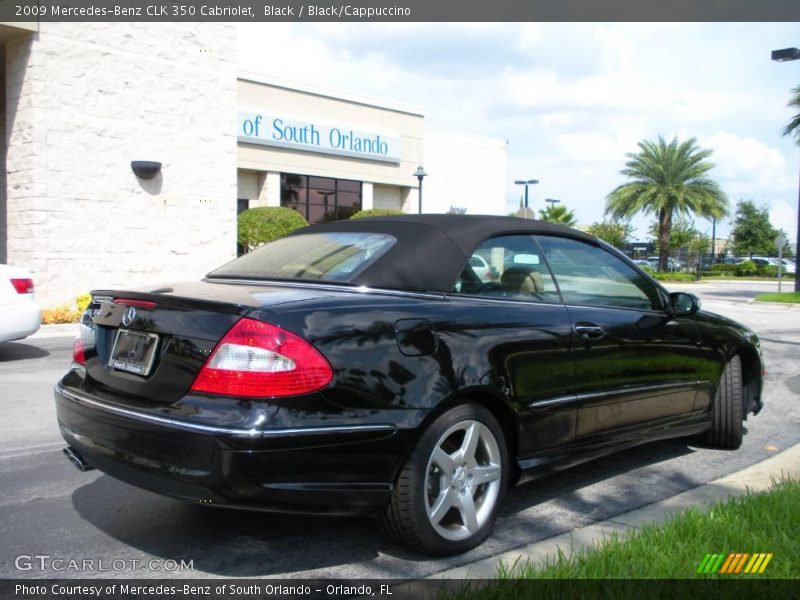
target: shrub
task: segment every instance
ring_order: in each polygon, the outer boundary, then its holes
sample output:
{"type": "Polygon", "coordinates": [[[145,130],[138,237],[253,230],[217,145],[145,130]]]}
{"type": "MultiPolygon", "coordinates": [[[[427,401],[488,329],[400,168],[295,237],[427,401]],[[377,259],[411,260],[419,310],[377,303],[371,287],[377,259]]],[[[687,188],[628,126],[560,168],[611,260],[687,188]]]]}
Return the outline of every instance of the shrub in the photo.
{"type": "Polygon", "coordinates": [[[79,296],[71,303],[66,303],[51,309],[44,309],[42,312],[42,324],[58,324],[75,323],[79,322],[82,315],[91,301],[91,295],[87,293],[79,296]]]}
{"type": "Polygon", "coordinates": [[[735,265],[729,264],[711,264],[709,270],[712,272],[718,273],[733,274],[735,271],[735,265]]]}
{"type": "Polygon", "coordinates": [[[753,276],[757,274],[758,268],[756,264],[751,260],[747,260],[739,264],[735,265],[735,269],[734,272],[736,276],[753,276]]]}
{"type": "Polygon", "coordinates": [[[764,266],[759,266],[757,269],[757,274],[761,276],[770,277],[778,277],[778,267],[774,265],[766,265],[764,266]]]}
{"type": "Polygon", "coordinates": [[[641,264],[640,262],[639,267],[649,275],[654,276],[656,272],[650,264],[641,264]]]}
{"type": "Polygon", "coordinates": [[[404,215],[403,211],[395,209],[374,208],[359,211],[353,214],[350,218],[353,219],[381,216],[387,216],[404,215]]]}
{"type": "Polygon", "coordinates": [[[295,210],[285,207],[258,207],[246,210],[239,215],[238,222],[238,243],[249,251],[256,247],[283,237],[295,230],[308,225],[307,221],[295,210]]]}

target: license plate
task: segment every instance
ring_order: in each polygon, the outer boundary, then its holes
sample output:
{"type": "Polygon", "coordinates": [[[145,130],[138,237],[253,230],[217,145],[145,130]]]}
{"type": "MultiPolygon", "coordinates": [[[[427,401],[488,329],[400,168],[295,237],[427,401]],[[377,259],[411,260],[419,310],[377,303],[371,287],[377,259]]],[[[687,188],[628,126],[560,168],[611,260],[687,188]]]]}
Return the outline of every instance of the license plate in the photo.
{"type": "Polygon", "coordinates": [[[158,339],[158,334],[129,331],[120,328],[117,332],[108,365],[113,369],[131,373],[142,376],[147,376],[151,371],[155,358],[158,339]]]}

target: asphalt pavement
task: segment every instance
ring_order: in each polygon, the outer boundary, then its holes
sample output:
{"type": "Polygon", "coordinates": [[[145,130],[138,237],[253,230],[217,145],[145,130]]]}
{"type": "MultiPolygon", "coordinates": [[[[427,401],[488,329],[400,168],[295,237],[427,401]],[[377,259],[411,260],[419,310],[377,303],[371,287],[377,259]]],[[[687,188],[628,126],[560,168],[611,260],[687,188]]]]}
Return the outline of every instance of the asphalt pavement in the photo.
{"type": "Polygon", "coordinates": [[[0,398],[4,416],[0,423],[0,577],[223,577],[419,578],[435,574],[610,519],[724,477],[800,443],[800,311],[750,302],[756,293],[776,288],[768,283],[718,282],[670,286],[700,295],[704,308],[739,319],[760,334],[768,370],[764,411],[747,421],[744,445],[737,451],[708,450],[690,439],[654,443],[591,462],[515,488],[508,495],[491,538],[479,548],[461,556],[434,560],[408,551],[380,535],[375,519],[292,516],[232,511],[187,504],[138,489],[95,471],[82,474],[64,458],[55,418],[52,387],[71,362],[72,326],[48,327],[31,339],[0,345],[0,398]],[[68,561],[93,561],[86,570],[70,570],[68,561]],[[171,561],[191,563],[191,570],[179,570],[171,561]],[[50,558],[27,560],[36,554],[50,558]]]}

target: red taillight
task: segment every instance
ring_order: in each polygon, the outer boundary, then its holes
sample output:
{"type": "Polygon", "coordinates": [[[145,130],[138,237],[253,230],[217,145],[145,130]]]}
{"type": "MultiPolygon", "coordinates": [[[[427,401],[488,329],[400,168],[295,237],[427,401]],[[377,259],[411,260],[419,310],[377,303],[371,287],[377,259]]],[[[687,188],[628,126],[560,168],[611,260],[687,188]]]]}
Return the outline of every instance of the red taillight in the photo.
{"type": "Polygon", "coordinates": [[[139,300],[126,298],[114,298],[114,303],[127,306],[131,306],[139,308],[152,309],[156,308],[156,303],[152,301],[139,300]]]}
{"type": "Polygon", "coordinates": [[[34,287],[33,280],[29,278],[10,278],[11,283],[15,289],[18,294],[26,294],[34,292],[34,287]]]}
{"type": "Polygon", "coordinates": [[[316,391],[329,384],[333,376],[330,364],[309,342],[277,326],[243,317],[220,341],[205,363],[191,387],[191,391],[233,396],[260,397],[275,397],[296,395],[316,391]]]}
{"type": "Polygon", "coordinates": [[[85,348],[82,339],[79,337],[74,340],[73,347],[73,361],[84,366],[86,362],[85,352],[85,348]]]}

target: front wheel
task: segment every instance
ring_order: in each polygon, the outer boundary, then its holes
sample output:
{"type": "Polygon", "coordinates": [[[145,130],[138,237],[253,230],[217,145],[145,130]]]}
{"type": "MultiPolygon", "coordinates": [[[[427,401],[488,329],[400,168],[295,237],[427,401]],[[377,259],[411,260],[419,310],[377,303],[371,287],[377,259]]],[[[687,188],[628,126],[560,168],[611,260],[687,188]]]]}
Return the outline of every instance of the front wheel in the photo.
{"type": "Polygon", "coordinates": [[[710,446],[727,449],[736,449],[740,447],[743,437],[743,394],[741,358],[737,355],[727,364],[720,378],[711,411],[712,421],[712,427],[707,431],[704,441],[710,446]]]}
{"type": "Polygon", "coordinates": [[[504,435],[497,421],[487,409],[474,403],[455,407],[438,417],[422,435],[402,469],[390,503],[381,518],[382,525],[393,537],[414,549],[433,554],[455,554],[464,552],[482,543],[490,533],[508,482],[508,455],[504,435]]]}

